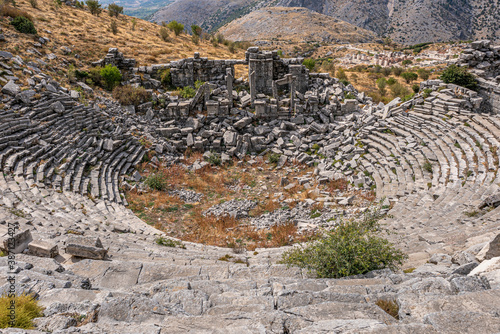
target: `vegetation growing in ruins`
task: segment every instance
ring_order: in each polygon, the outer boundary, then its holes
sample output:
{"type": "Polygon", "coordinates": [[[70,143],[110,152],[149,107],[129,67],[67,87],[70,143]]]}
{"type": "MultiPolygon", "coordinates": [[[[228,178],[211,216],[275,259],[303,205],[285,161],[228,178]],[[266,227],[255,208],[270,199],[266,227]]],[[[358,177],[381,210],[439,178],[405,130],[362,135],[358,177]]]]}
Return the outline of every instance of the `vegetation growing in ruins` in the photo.
{"type": "Polygon", "coordinates": [[[304,59],[303,64],[309,71],[313,71],[316,65],[316,60],[311,58],[306,58],[308,59],[304,59]]]}
{"type": "Polygon", "coordinates": [[[385,268],[396,270],[402,265],[407,256],[387,240],[380,236],[383,230],[378,221],[381,217],[379,210],[369,213],[361,220],[346,221],[339,224],[334,230],[328,231],[323,235],[312,241],[288,251],[283,254],[281,262],[290,266],[298,266],[316,274],[318,278],[339,278],[353,275],[364,274],[370,271],[385,268]]]}
{"type": "Polygon", "coordinates": [[[38,301],[31,295],[23,294],[12,298],[6,295],[0,296],[0,328],[4,328],[13,327],[17,328],[30,329],[34,328],[33,319],[43,316],[42,307],[38,305],[38,301]],[[15,312],[16,314],[14,327],[10,325],[10,312],[9,308],[13,303],[15,303],[15,312]]]}
{"type": "Polygon", "coordinates": [[[104,87],[109,90],[111,90],[115,87],[121,82],[122,78],[122,77],[121,73],[117,67],[109,64],[104,67],[100,69],[100,75],[103,81],[104,87]]]}
{"type": "Polygon", "coordinates": [[[151,95],[145,88],[141,87],[135,87],[128,85],[123,86],[118,86],[113,89],[113,98],[120,102],[120,104],[127,106],[128,105],[132,105],[137,106],[150,100],[151,95]]]}
{"type": "Polygon", "coordinates": [[[465,67],[460,67],[456,65],[452,64],[445,69],[441,75],[440,79],[447,83],[455,84],[469,89],[476,90],[477,88],[477,81],[471,73],[469,73],[465,67]]]}

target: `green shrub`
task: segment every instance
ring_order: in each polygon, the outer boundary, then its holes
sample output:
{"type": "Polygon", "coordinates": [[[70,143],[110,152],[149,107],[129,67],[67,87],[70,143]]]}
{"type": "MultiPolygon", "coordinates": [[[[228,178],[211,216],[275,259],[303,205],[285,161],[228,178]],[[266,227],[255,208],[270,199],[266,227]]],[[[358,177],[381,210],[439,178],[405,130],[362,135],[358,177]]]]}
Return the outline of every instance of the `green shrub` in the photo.
{"type": "Polygon", "coordinates": [[[353,93],[349,92],[348,92],[344,94],[346,100],[347,99],[356,99],[356,97],[353,93]]]}
{"type": "Polygon", "coordinates": [[[473,90],[477,89],[477,82],[473,75],[466,70],[466,68],[462,67],[452,64],[445,69],[441,75],[440,79],[447,83],[455,84],[473,90]]]}
{"type": "Polygon", "coordinates": [[[109,64],[100,69],[100,75],[103,81],[105,86],[108,90],[112,90],[115,87],[121,82],[122,78],[121,72],[120,72],[118,68],[110,64],[109,64]]]}
{"type": "Polygon", "coordinates": [[[32,321],[34,318],[43,317],[42,307],[38,305],[38,301],[33,296],[24,294],[10,298],[7,294],[0,297],[0,328],[6,328],[11,327],[27,329],[33,329],[34,325],[32,321]],[[9,306],[10,308],[13,302],[15,306],[15,316],[14,324],[11,324],[10,313],[9,306]]]}
{"type": "Polygon", "coordinates": [[[392,72],[393,72],[395,76],[400,76],[402,72],[403,74],[404,70],[404,69],[400,67],[394,67],[392,68],[392,72]]]}
{"type": "Polygon", "coordinates": [[[183,98],[187,99],[192,98],[195,96],[196,92],[194,88],[190,86],[186,86],[179,91],[179,95],[183,98]]]}
{"type": "Polygon", "coordinates": [[[311,58],[310,58],[303,60],[303,64],[309,71],[313,71],[316,65],[316,60],[311,58]]]}
{"type": "Polygon", "coordinates": [[[385,96],[386,92],[387,80],[384,78],[380,78],[376,80],[376,83],[380,93],[383,96],[385,96]]]}
{"type": "Polygon", "coordinates": [[[411,60],[403,60],[402,63],[403,66],[405,66],[409,65],[413,63],[411,60]]]}
{"type": "Polygon", "coordinates": [[[135,31],[135,29],[137,22],[136,18],[132,18],[131,20],[132,26],[132,31],[135,31]]]}
{"type": "Polygon", "coordinates": [[[161,191],[164,190],[167,184],[167,181],[165,175],[161,172],[157,172],[159,173],[152,174],[148,176],[144,182],[144,183],[152,189],[161,191]]]}
{"type": "Polygon", "coordinates": [[[390,86],[390,89],[394,96],[395,97],[399,97],[403,98],[405,96],[409,94],[409,90],[404,86],[398,82],[390,86]]]}
{"type": "Polygon", "coordinates": [[[283,254],[281,262],[290,266],[295,265],[315,273],[318,278],[338,278],[360,274],[364,274],[373,270],[387,268],[395,270],[402,265],[407,256],[387,240],[381,237],[381,227],[377,220],[381,217],[378,210],[367,214],[361,221],[348,221],[340,223],[334,230],[327,232],[324,236],[288,251],[283,254]]]}
{"type": "Polygon", "coordinates": [[[169,33],[167,28],[165,27],[161,27],[160,30],[160,36],[163,41],[168,42],[170,39],[169,33]]]}
{"type": "Polygon", "coordinates": [[[184,29],[184,25],[174,20],[174,21],[169,22],[167,25],[168,28],[173,31],[176,36],[180,35],[184,29]]]}
{"type": "Polygon", "coordinates": [[[217,166],[221,165],[221,157],[219,155],[212,152],[211,152],[207,159],[206,159],[211,165],[215,165],[217,166]]]}
{"type": "Polygon", "coordinates": [[[417,70],[418,76],[423,80],[428,80],[428,79],[430,75],[430,71],[426,70],[422,68],[421,68],[417,70]]]}
{"type": "Polygon", "coordinates": [[[398,82],[397,81],[395,78],[390,77],[390,78],[387,79],[387,84],[390,86],[398,82]]]}
{"type": "Polygon", "coordinates": [[[94,15],[98,16],[102,11],[101,4],[97,1],[99,0],[86,0],[85,3],[87,6],[91,14],[94,15]]]}
{"type": "Polygon", "coordinates": [[[236,43],[234,42],[229,42],[228,44],[228,48],[229,52],[234,53],[235,53],[236,49],[236,43]]]}
{"type": "Polygon", "coordinates": [[[382,67],[381,73],[386,77],[390,75],[392,71],[392,69],[388,67],[384,67],[383,69],[382,67]]]}
{"type": "Polygon", "coordinates": [[[418,75],[416,73],[412,72],[405,72],[401,74],[401,76],[404,80],[405,79],[408,84],[413,81],[418,79],[418,75]]]}
{"type": "Polygon", "coordinates": [[[271,154],[270,154],[268,159],[270,163],[277,164],[279,161],[281,156],[282,155],[277,153],[273,153],[271,154]]]}
{"type": "Polygon", "coordinates": [[[337,71],[337,78],[342,82],[343,80],[347,81],[348,79],[348,78],[343,68],[339,67],[337,71]]]}
{"type": "Polygon", "coordinates": [[[426,98],[432,93],[432,89],[428,88],[424,89],[423,93],[423,97],[426,98]]]}
{"type": "Polygon", "coordinates": [[[161,84],[166,88],[172,88],[172,79],[170,69],[166,69],[161,72],[160,77],[161,84]]]}
{"type": "Polygon", "coordinates": [[[193,35],[191,38],[191,39],[193,43],[193,44],[198,45],[200,40],[200,37],[197,35],[193,35]]]}
{"type": "Polygon", "coordinates": [[[161,236],[158,238],[157,238],[155,242],[159,245],[167,247],[178,248],[186,249],[184,248],[186,248],[184,244],[181,241],[177,240],[168,239],[161,236]]]}
{"type": "Polygon", "coordinates": [[[75,3],[75,7],[79,9],[83,9],[84,8],[84,4],[83,1],[80,1],[76,0],[75,3]]]}
{"type": "Polygon", "coordinates": [[[111,32],[115,35],[118,33],[118,29],[117,22],[114,20],[112,20],[110,24],[110,28],[111,32]]]}
{"type": "Polygon", "coordinates": [[[118,86],[114,89],[112,94],[114,99],[115,99],[123,105],[132,105],[137,106],[150,100],[151,94],[147,90],[142,87],[137,88],[129,85],[123,86],[118,86]]]}
{"type": "Polygon", "coordinates": [[[201,36],[203,31],[201,27],[197,25],[191,25],[191,29],[193,36],[199,36],[197,37],[201,36]]]}
{"type": "Polygon", "coordinates": [[[108,5],[108,12],[109,16],[118,18],[119,14],[123,14],[123,7],[118,5],[114,3],[108,5]]]}
{"type": "Polygon", "coordinates": [[[433,172],[432,164],[428,161],[426,161],[423,166],[423,169],[428,172],[430,173],[434,173],[433,172]]]}
{"type": "Polygon", "coordinates": [[[37,34],[37,31],[32,21],[27,18],[23,16],[18,16],[14,18],[14,19],[10,24],[14,26],[15,29],[21,33],[32,34],[37,34]]]}
{"type": "Polygon", "coordinates": [[[415,92],[413,93],[418,93],[420,90],[420,85],[416,84],[414,84],[413,86],[412,84],[412,90],[415,92]]]}

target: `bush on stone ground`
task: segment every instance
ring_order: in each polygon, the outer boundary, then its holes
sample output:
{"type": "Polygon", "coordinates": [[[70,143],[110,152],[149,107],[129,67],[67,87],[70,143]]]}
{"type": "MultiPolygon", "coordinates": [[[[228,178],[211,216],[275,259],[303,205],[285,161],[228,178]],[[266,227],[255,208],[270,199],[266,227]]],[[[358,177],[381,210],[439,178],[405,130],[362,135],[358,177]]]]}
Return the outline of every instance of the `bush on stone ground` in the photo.
{"type": "Polygon", "coordinates": [[[167,182],[166,176],[161,172],[157,172],[157,173],[149,175],[144,182],[144,183],[152,189],[160,191],[164,190],[166,188],[167,182]]]}
{"type": "Polygon", "coordinates": [[[21,33],[32,34],[37,34],[37,31],[32,21],[27,18],[23,16],[18,16],[14,18],[14,19],[11,23],[11,25],[13,25],[15,29],[21,33]]]}
{"type": "Polygon", "coordinates": [[[392,72],[393,72],[395,76],[400,76],[402,72],[403,74],[404,70],[404,69],[400,67],[394,67],[392,68],[392,72]]]}
{"type": "Polygon", "coordinates": [[[212,151],[206,160],[212,165],[220,166],[222,161],[220,155],[217,154],[213,152],[212,151]]]}
{"type": "Polygon", "coordinates": [[[0,296],[0,328],[6,328],[11,327],[27,329],[33,329],[34,325],[32,321],[34,318],[43,317],[42,307],[38,305],[38,301],[29,295],[22,295],[11,298],[6,295],[0,296]],[[11,324],[10,311],[9,306],[10,308],[13,302],[15,306],[15,316],[14,325],[11,324]]]}
{"type": "Polygon", "coordinates": [[[115,99],[123,105],[132,105],[137,106],[150,100],[151,97],[147,90],[142,87],[137,88],[129,85],[124,86],[118,86],[114,89],[112,94],[114,99],[115,99]]]}
{"type": "Polygon", "coordinates": [[[161,72],[160,77],[161,85],[162,83],[163,87],[167,89],[172,88],[172,79],[170,69],[166,69],[161,72]]]}
{"type": "Polygon", "coordinates": [[[338,278],[367,273],[371,271],[386,268],[397,270],[408,256],[380,235],[383,230],[378,220],[382,217],[377,209],[375,212],[368,213],[361,221],[346,221],[316,240],[310,241],[303,246],[294,248],[284,253],[280,262],[289,265],[308,269],[310,273],[315,273],[318,278],[338,278]]]}
{"type": "Polygon", "coordinates": [[[109,64],[104,67],[100,69],[100,75],[106,89],[111,90],[115,87],[121,83],[122,77],[121,73],[117,67],[109,64]]]}
{"type": "Polygon", "coordinates": [[[183,98],[187,99],[195,97],[196,91],[193,87],[189,86],[185,86],[179,91],[179,95],[183,98]]]}
{"type": "Polygon", "coordinates": [[[445,69],[441,75],[440,79],[447,83],[455,84],[472,90],[477,90],[477,82],[473,75],[467,71],[466,67],[460,67],[456,65],[452,64],[445,69]]]}
{"type": "Polygon", "coordinates": [[[430,75],[430,71],[422,68],[421,68],[417,70],[418,75],[421,79],[425,81],[426,79],[427,81],[430,75]]]}

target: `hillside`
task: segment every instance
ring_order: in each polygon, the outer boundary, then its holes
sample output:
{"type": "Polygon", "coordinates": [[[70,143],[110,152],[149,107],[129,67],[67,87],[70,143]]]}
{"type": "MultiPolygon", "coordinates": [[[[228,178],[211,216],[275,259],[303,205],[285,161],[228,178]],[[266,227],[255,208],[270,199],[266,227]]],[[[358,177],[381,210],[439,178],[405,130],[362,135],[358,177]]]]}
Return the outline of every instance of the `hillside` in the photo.
{"type": "Polygon", "coordinates": [[[111,32],[110,25],[113,20],[105,10],[98,16],[92,15],[88,10],[75,8],[64,5],[57,8],[51,0],[38,0],[38,8],[32,8],[28,0],[16,1],[18,10],[26,12],[33,17],[34,23],[40,37],[46,38],[44,43],[34,44],[40,41],[31,35],[18,33],[5,17],[0,23],[5,39],[2,43],[2,50],[10,52],[15,55],[20,55],[34,61],[41,58],[54,73],[57,78],[66,72],[69,64],[73,64],[77,69],[88,68],[91,63],[103,57],[111,47],[118,47],[125,57],[132,57],[136,59],[139,65],[148,65],[154,63],[164,63],[169,61],[193,56],[193,52],[199,52],[203,57],[229,59],[243,57],[244,51],[236,48],[235,53],[231,53],[225,45],[215,47],[207,41],[201,40],[198,45],[194,44],[189,35],[183,34],[176,36],[170,31],[168,41],[163,41],[159,34],[161,27],[154,23],[123,15],[116,19],[118,30],[116,35],[111,32]]]}
{"type": "Polygon", "coordinates": [[[361,29],[346,22],[335,19],[304,8],[270,7],[272,8],[260,9],[230,23],[219,30],[226,38],[236,41],[245,41],[280,40],[302,42],[310,41],[332,43],[346,42],[355,43],[362,43],[373,41],[376,37],[374,33],[365,29],[361,29]]]}
{"type": "Polygon", "coordinates": [[[495,40],[500,38],[500,33],[495,24],[500,18],[499,1],[473,0],[356,0],[352,1],[342,0],[263,0],[259,1],[243,0],[232,2],[224,0],[179,0],[154,14],[152,19],[157,22],[164,21],[177,20],[186,24],[201,23],[206,31],[212,31],[232,20],[264,7],[280,6],[285,7],[304,7],[325,15],[333,17],[374,32],[381,37],[386,36],[397,42],[407,44],[488,38],[495,40]]]}

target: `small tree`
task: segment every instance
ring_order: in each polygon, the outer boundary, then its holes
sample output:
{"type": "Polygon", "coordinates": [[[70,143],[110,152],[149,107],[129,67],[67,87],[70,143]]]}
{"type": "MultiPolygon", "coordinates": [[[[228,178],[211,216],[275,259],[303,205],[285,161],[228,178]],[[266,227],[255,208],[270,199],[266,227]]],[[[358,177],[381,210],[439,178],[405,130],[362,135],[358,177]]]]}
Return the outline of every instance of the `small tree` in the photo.
{"type": "Polygon", "coordinates": [[[404,70],[404,69],[400,67],[392,67],[392,72],[393,72],[395,76],[400,76],[402,72],[403,74],[404,70]]]}
{"type": "Polygon", "coordinates": [[[310,71],[311,71],[315,68],[316,64],[316,60],[311,58],[310,58],[303,60],[303,65],[310,71]]]}
{"type": "Polygon", "coordinates": [[[381,96],[385,96],[386,92],[386,90],[387,82],[385,78],[380,78],[376,80],[377,86],[381,95],[381,96]]]}
{"type": "Polygon", "coordinates": [[[201,27],[197,25],[191,25],[191,29],[192,33],[194,36],[199,36],[197,37],[201,36],[203,31],[201,27]]]}
{"type": "Polygon", "coordinates": [[[137,22],[135,18],[133,18],[131,19],[132,27],[132,31],[135,31],[136,24],[137,22]]]}
{"type": "Polygon", "coordinates": [[[112,65],[109,64],[100,70],[100,75],[105,85],[108,90],[112,90],[115,87],[121,82],[122,76],[118,68],[112,65]]]}
{"type": "Polygon", "coordinates": [[[168,42],[170,39],[169,33],[167,28],[165,27],[161,27],[160,30],[160,36],[163,41],[168,42]]]}
{"type": "Polygon", "coordinates": [[[111,31],[115,36],[118,32],[118,26],[116,21],[114,20],[112,20],[110,24],[110,29],[111,31]]]}
{"type": "Polygon", "coordinates": [[[118,18],[119,14],[122,14],[123,12],[123,7],[118,5],[114,3],[108,6],[108,12],[109,16],[118,18]]]}
{"type": "Polygon", "coordinates": [[[174,21],[169,22],[167,25],[168,28],[173,31],[176,36],[180,35],[184,29],[184,25],[174,20],[174,21]]]}
{"type": "Polygon", "coordinates": [[[404,80],[405,79],[408,84],[412,82],[413,81],[418,79],[418,75],[416,73],[412,72],[405,72],[401,74],[401,76],[404,80]]]}
{"type": "Polygon", "coordinates": [[[86,0],[85,2],[91,14],[94,15],[99,16],[99,15],[102,11],[101,4],[97,1],[99,0],[86,0]]]}
{"type": "Polygon", "coordinates": [[[428,79],[430,75],[430,71],[426,70],[422,68],[421,68],[417,70],[418,76],[423,80],[428,80],[428,79]]]}
{"type": "Polygon", "coordinates": [[[450,83],[458,85],[473,90],[477,89],[477,81],[471,73],[467,72],[466,68],[462,67],[452,64],[445,69],[439,78],[446,83],[450,83]]]}

